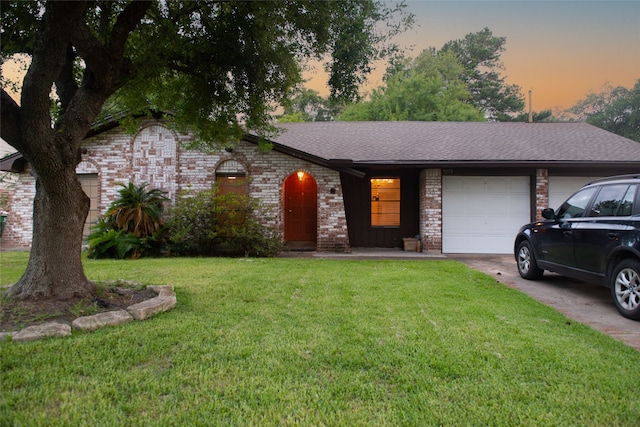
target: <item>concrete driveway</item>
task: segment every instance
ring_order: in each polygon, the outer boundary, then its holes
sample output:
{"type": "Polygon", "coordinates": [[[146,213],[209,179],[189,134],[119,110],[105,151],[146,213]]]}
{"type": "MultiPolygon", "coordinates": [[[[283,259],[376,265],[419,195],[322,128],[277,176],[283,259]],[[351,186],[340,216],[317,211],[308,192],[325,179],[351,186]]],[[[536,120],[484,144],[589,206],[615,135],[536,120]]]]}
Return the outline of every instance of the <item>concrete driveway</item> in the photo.
{"type": "Polygon", "coordinates": [[[521,291],[541,302],[558,310],[569,318],[589,326],[622,341],[630,346],[640,350],[640,321],[635,321],[622,317],[616,309],[610,295],[610,289],[589,284],[545,271],[543,278],[538,281],[529,281],[521,278],[517,270],[516,261],[512,255],[467,255],[447,254],[447,258],[459,261],[473,268],[494,277],[497,281],[521,291]]]}

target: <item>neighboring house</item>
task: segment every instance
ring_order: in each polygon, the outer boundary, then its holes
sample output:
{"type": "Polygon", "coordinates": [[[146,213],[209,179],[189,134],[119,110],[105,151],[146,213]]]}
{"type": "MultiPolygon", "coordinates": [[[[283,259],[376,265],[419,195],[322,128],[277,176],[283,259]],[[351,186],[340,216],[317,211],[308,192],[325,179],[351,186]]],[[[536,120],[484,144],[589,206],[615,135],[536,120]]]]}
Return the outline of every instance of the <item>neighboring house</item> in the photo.
{"type": "MultiPolygon", "coordinates": [[[[157,120],[146,120],[134,136],[114,124],[97,130],[87,137],[83,146],[87,149],[77,171],[92,202],[91,222],[117,197],[118,183],[149,183],[151,188],[162,188],[173,201],[182,190],[205,190],[217,182],[228,191],[243,191],[262,200],[276,214],[273,225],[279,228],[290,247],[328,251],[348,251],[353,247],[402,247],[404,237],[421,236],[423,251],[435,253],[511,253],[515,233],[521,225],[539,217],[540,210],[549,206],[556,207],[571,193],[593,177],[640,172],[640,144],[584,123],[467,123],[445,122],[323,122],[282,124],[283,133],[274,139],[272,151],[260,151],[257,136],[248,135],[235,147],[213,153],[185,150],[182,145],[191,141],[193,136],[176,134],[157,120]]],[[[2,246],[28,247],[31,237],[31,217],[34,183],[29,166],[18,153],[2,160],[1,170],[16,172],[19,177],[2,246]]]]}

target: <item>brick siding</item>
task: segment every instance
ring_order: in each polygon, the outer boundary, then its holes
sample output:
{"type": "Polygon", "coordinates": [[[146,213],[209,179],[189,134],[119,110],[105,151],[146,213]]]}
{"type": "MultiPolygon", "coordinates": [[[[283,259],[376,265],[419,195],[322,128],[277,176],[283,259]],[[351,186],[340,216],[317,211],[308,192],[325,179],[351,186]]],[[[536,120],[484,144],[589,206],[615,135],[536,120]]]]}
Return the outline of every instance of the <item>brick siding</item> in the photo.
{"type": "Polygon", "coordinates": [[[7,212],[7,216],[5,228],[2,236],[0,239],[0,248],[23,249],[29,248],[32,236],[33,226],[32,220],[33,206],[33,202],[35,195],[35,178],[31,175],[31,171],[28,164],[23,174],[15,175],[13,188],[9,190],[11,194],[7,208],[1,208],[7,212]]]}
{"type": "Polygon", "coordinates": [[[427,169],[420,172],[419,181],[419,207],[420,233],[423,251],[430,253],[442,253],[442,178],[440,169],[427,169]]]}
{"type": "MultiPolygon", "coordinates": [[[[303,160],[273,151],[262,152],[254,143],[242,142],[229,151],[223,149],[210,153],[186,149],[182,146],[193,141],[193,134],[178,135],[155,120],[146,120],[135,135],[127,134],[123,128],[116,128],[85,140],[83,146],[87,151],[77,169],[77,173],[98,173],[98,210],[103,213],[118,195],[119,185],[133,182],[139,185],[145,182],[149,183],[149,188],[159,188],[167,192],[171,200],[175,201],[182,190],[197,191],[210,189],[214,182],[216,166],[227,160],[235,160],[242,164],[247,173],[250,195],[260,199],[271,215],[265,215],[265,224],[277,227],[283,233],[284,182],[289,175],[301,170],[312,176],[316,181],[318,193],[317,250],[345,252],[350,251],[345,212],[339,172],[319,166],[303,160]]],[[[32,207],[35,194],[35,180],[27,167],[25,172],[17,176],[13,197],[8,209],[9,217],[1,243],[4,248],[30,247],[32,228],[32,207]]]]}
{"type": "Polygon", "coordinates": [[[538,220],[542,219],[541,210],[549,206],[549,184],[548,169],[538,169],[536,170],[535,197],[535,211],[534,218],[538,220]]]}
{"type": "MultiPolygon", "coordinates": [[[[175,201],[182,191],[200,191],[210,189],[214,182],[216,167],[228,160],[234,160],[241,164],[247,175],[249,194],[261,200],[268,212],[261,217],[265,225],[276,227],[284,236],[284,182],[292,173],[303,171],[313,177],[317,185],[317,251],[350,252],[350,248],[342,189],[338,172],[301,159],[274,151],[262,151],[254,144],[242,141],[231,150],[221,150],[206,153],[196,150],[187,150],[183,147],[193,141],[193,134],[177,134],[156,120],[145,120],[133,136],[119,127],[84,140],[83,146],[87,151],[77,169],[78,174],[98,174],[97,210],[103,214],[118,195],[119,185],[132,182],[136,184],[149,183],[149,188],[159,188],[167,192],[171,200],[175,201]]],[[[9,193],[10,202],[1,209],[8,212],[7,222],[0,244],[0,248],[29,248],[32,237],[32,215],[35,192],[35,179],[28,164],[23,174],[15,174],[15,185],[10,190],[0,189],[9,193]]],[[[419,177],[419,228],[423,251],[433,253],[442,253],[442,174],[440,168],[422,170],[419,177]]],[[[540,219],[540,211],[548,205],[549,178],[547,169],[537,169],[535,177],[535,219],[540,219]]]]}

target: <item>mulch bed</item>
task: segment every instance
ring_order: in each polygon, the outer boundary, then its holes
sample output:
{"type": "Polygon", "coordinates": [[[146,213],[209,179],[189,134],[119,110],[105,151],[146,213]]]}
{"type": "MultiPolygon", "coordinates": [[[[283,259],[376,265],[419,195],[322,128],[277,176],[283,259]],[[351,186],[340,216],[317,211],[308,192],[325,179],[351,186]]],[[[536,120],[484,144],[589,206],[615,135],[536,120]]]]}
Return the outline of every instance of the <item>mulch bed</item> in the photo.
{"type": "MultiPolygon", "coordinates": [[[[11,300],[5,297],[0,298],[1,305],[0,310],[0,332],[17,331],[29,326],[55,321],[69,324],[78,317],[86,316],[108,311],[124,309],[131,305],[156,297],[157,293],[150,289],[119,283],[117,285],[105,287],[96,299],[91,300],[76,298],[62,301],[42,300],[33,301],[29,300],[22,301],[18,300],[11,300]]],[[[1,288],[0,293],[5,291],[1,288]]]]}

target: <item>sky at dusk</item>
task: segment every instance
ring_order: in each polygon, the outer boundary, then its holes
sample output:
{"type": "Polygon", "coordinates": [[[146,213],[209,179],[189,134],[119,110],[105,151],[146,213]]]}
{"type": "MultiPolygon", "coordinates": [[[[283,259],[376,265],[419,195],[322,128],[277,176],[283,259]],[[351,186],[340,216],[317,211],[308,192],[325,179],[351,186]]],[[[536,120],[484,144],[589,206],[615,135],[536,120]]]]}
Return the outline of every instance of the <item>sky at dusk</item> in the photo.
{"type": "MultiPolygon", "coordinates": [[[[415,15],[416,23],[413,28],[398,36],[395,41],[412,57],[429,47],[441,48],[447,41],[464,38],[466,34],[480,31],[487,26],[498,37],[506,37],[505,49],[501,57],[504,67],[502,73],[507,83],[520,86],[528,103],[528,91],[532,91],[533,110],[556,109],[567,109],[591,92],[600,92],[605,83],[631,88],[640,77],[640,0],[614,1],[545,1],[541,0],[521,1],[512,0],[492,1],[481,0],[461,1],[406,0],[407,10],[415,15]]],[[[305,74],[309,80],[307,86],[319,91],[323,96],[329,95],[325,75],[318,71],[323,68],[316,65],[316,72],[305,74]]],[[[363,92],[381,85],[386,63],[378,63],[363,92]]],[[[10,64],[5,64],[3,72],[10,75],[17,69],[10,64]]]]}
{"type": "MultiPolygon", "coordinates": [[[[507,83],[519,85],[528,100],[528,91],[532,90],[533,110],[538,111],[551,108],[567,109],[591,92],[600,92],[604,83],[631,88],[640,77],[640,1],[451,1],[408,0],[408,10],[416,15],[416,26],[396,39],[401,47],[415,46],[407,55],[413,57],[426,48],[433,46],[439,49],[448,41],[463,38],[466,34],[480,31],[487,26],[497,37],[506,37],[505,51],[501,56],[507,83]]],[[[369,81],[368,89],[380,85],[385,66],[383,63],[369,81]]],[[[308,85],[324,94],[328,93],[321,78],[314,78],[308,85]]]]}

